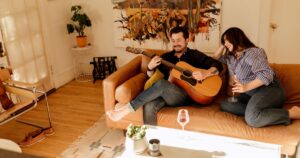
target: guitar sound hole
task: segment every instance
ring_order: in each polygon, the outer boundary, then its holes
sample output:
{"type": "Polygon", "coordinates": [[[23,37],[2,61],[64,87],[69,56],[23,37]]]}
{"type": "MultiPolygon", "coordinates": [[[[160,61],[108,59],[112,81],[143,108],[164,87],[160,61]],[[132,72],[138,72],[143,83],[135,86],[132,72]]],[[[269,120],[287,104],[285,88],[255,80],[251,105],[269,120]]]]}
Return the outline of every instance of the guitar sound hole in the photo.
{"type": "Polygon", "coordinates": [[[189,83],[190,85],[195,86],[197,84],[197,80],[196,80],[193,78],[187,77],[183,75],[182,76],[181,74],[180,79],[185,81],[189,83]]]}
{"type": "Polygon", "coordinates": [[[192,76],[192,72],[188,70],[184,70],[183,73],[183,75],[187,77],[191,77],[192,76]]]}

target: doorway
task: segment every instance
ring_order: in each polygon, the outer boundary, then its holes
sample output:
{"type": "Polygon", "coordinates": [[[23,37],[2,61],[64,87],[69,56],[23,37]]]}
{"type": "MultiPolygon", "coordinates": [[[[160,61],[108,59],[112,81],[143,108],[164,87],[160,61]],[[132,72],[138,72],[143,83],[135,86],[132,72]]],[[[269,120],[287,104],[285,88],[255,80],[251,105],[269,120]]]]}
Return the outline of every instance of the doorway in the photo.
{"type": "Polygon", "coordinates": [[[300,56],[300,43],[299,45],[300,29],[299,31],[300,25],[299,17],[300,9],[300,0],[272,0],[270,24],[270,57],[271,61],[276,63],[280,63],[299,64],[300,62],[299,58],[300,56]]]}
{"type": "Polygon", "coordinates": [[[40,20],[37,0],[0,0],[0,26],[2,33],[3,45],[5,48],[8,65],[13,71],[13,79],[19,81],[30,83],[42,83],[43,87],[47,91],[53,88],[48,67],[45,51],[43,37],[40,20]]]}

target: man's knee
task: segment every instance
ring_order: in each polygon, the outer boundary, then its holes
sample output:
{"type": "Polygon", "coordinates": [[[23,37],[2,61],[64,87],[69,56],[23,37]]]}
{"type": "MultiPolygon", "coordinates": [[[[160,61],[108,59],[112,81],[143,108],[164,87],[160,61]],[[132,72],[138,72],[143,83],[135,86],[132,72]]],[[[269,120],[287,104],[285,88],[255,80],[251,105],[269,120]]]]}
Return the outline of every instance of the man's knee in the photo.
{"type": "Polygon", "coordinates": [[[169,82],[163,79],[161,79],[159,80],[154,84],[159,87],[166,84],[166,82],[169,82]]]}

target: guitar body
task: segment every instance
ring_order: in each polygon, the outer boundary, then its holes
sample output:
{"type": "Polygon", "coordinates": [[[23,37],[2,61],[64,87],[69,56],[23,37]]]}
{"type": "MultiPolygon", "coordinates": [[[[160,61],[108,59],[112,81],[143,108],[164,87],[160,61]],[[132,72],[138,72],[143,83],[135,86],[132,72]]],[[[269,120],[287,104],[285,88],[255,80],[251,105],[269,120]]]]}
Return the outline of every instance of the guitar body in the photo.
{"type": "MultiPolygon", "coordinates": [[[[173,78],[171,81],[178,86],[184,89],[191,98],[196,102],[200,104],[209,104],[218,93],[221,87],[222,83],[220,76],[216,75],[207,78],[201,82],[197,81],[190,76],[188,76],[181,72],[175,69],[172,69],[170,74],[173,78]]],[[[177,62],[176,66],[189,71],[191,72],[199,70],[199,69],[192,66],[184,62],[177,62]]]]}

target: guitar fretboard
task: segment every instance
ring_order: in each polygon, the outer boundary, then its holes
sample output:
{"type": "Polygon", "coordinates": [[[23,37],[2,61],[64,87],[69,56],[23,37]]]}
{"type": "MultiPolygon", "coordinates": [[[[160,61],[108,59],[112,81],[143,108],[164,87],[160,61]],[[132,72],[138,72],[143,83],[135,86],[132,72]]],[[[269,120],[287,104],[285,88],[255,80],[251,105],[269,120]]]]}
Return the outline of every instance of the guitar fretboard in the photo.
{"type": "MultiPolygon", "coordinates": [[[[181,72],[185,71],[184,70],[183,68],[179,67],[172,63],[162,59],[161,62],[163,64],[167,66],[168,67],[173,68],[181,72]]],[[[141,52],[141,53],[146,56],[152,58],[156,55],[155,54],[144,51],[141,52]]]]}

